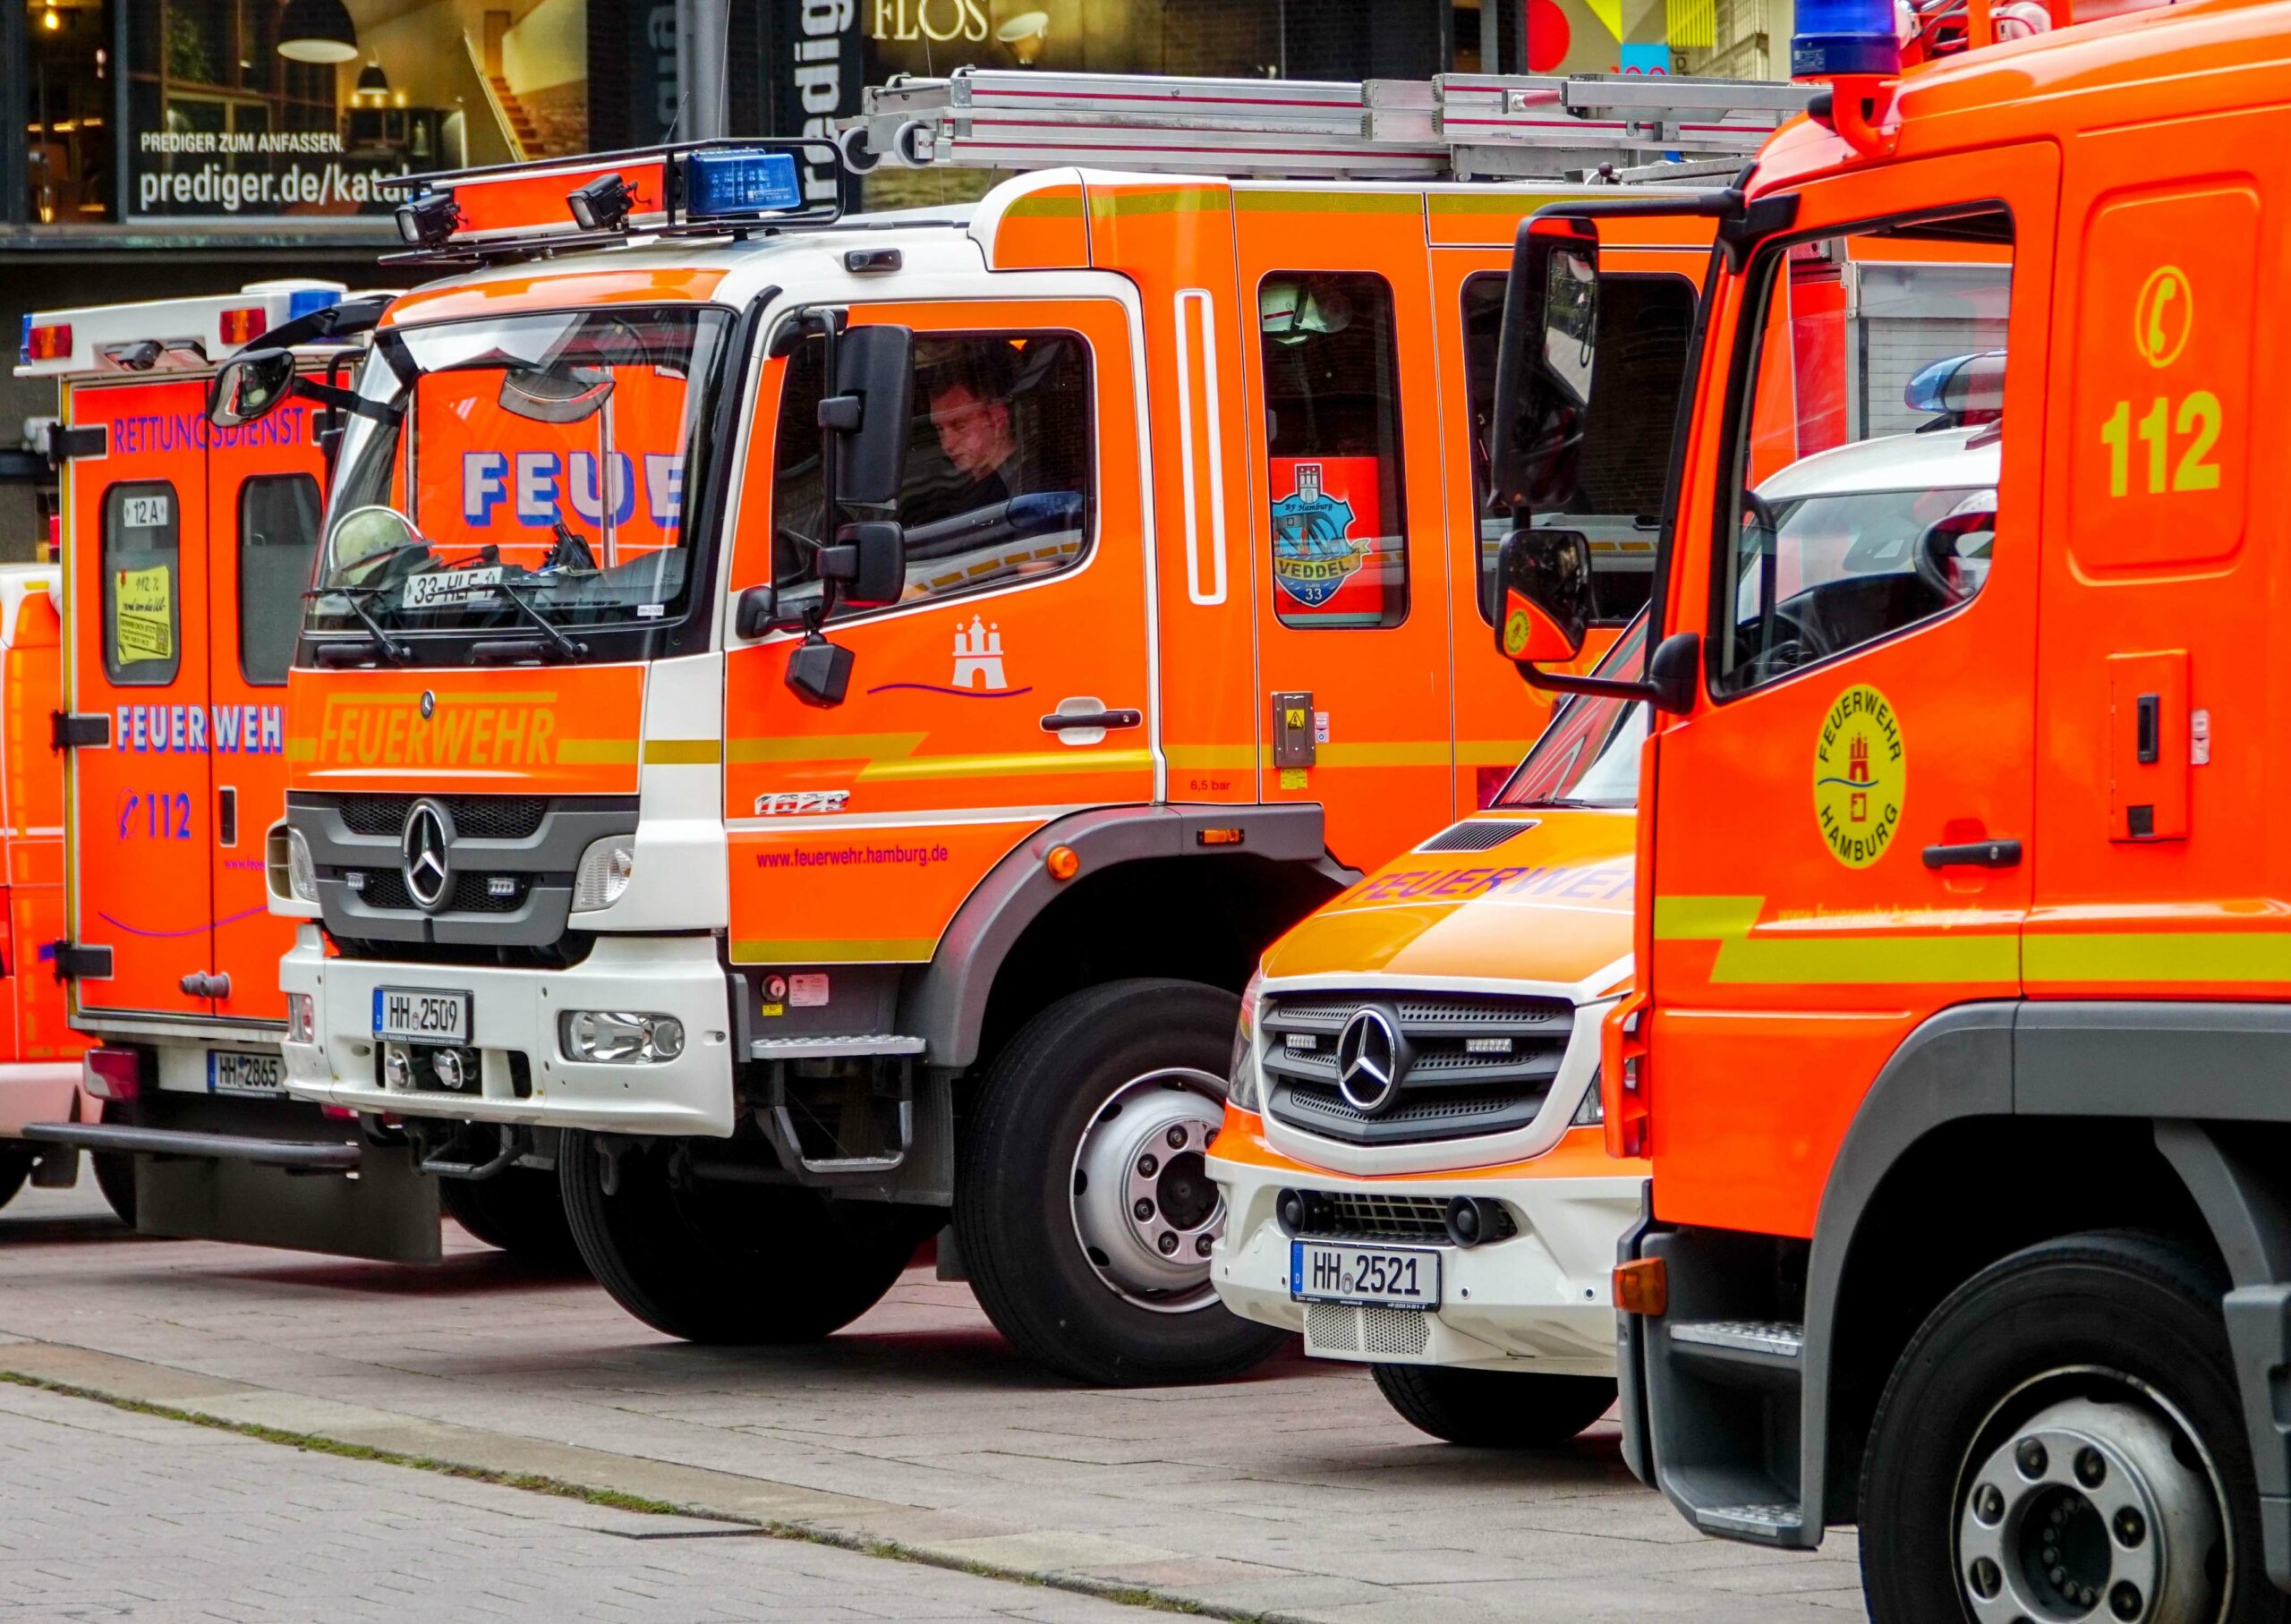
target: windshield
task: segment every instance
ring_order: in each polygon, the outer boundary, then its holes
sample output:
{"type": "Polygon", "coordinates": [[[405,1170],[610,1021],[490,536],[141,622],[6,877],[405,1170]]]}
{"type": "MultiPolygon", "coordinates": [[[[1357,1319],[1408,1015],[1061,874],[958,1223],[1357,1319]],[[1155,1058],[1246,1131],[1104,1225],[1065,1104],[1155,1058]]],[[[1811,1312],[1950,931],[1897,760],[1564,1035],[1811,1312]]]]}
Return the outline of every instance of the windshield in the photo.
{"type": "Polygon", "coordinates": [[[1754,527],[1745,528],[1743,548],[1750,556],[1738,589],[1738,616],[1747,620],[1758,612],[1760,593],[1769,589],[1775,600],[1785,604],[1803,593],[1853,578],[1915,574],[1920,570],[1919,545],[1937,523],[1955,519],[1962,527],[1952,560],[1960,577],[1956,586],[1969,596],[1986,580],[1993,540],[1994,490],[1988,487],[1945,487],[1810,497],[1771,504],[1772,543],[1754,527]],[[1770,562],[1774,579],[1762,580],[1761,568],[1770,562]]]}
{"type": "Polygon", "coordinates": [[[730,318],[722,311],[634,308],[543,314],[382,330],[357,382],[365,403],[347,430],[306,630],[470,631],[534,635],[537,619],[565,627],[654,624],[681,614],[693,574],[685,526],[686,493],[699,489],[706,416],[715,395],[730,318]]]}
{"type": "MultiPolygon", "coordinates": [[[[1570,805],[1626,809],[1636,807],[1641,746],[1647,733],[1645,704],[1608,697],[1578,694],[1567,699],[1494,804],[1499,807],[1570,805]]],[[[1593,675],[1626,679],[1639,676],[1646,648],[1647,618],[1642,613],[1600,663],[1593,675]]]]}

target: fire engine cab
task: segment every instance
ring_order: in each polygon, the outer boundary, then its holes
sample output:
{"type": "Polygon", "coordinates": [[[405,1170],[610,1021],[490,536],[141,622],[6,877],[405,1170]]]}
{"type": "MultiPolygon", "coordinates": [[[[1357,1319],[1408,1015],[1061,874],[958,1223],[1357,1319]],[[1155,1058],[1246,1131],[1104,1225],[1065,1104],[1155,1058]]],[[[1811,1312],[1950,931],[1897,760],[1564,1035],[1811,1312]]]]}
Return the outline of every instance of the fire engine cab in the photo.
{"type": "MultiPolygon", "coordinates": [[[[405,1121],[430,1161],[451,1169],[553,1159],[583,1256],[622,1304],[673,1335],[737,1342],[821,1336],[864,1311],[952,1212],[941,1254],[1021,1351],[1084,1380],[1133,1382],[1231,1373],[1280,1340],[1217,1305],[1209,1257],[1224,1215],[1203,1155],[1221,1125],[1237,997],[1263,947],[1309,908],[1494,793],[1544,720],[1501,662],[1452,656],[1485,633],[1484,433],[1508,243],[1521,215],[1566,186],[1491,180],[1690,151],[1728,169],[1803,97],[1783,88],[1540,80],[1306,86],[975,73],[880,92],[841,162],[976,163],[1025,171],[975,205],[840,222],[801,183],[822,148],[724,143],[441,178],[398,216],[414,253],[462,272],[396,303],[362,372],[288,707],[289,826],[279,906],[310,921],[285,962],[290,1090],[405,1121]],[[1155,173],[1082,169],[1131,151],[1155,173]]],[[[1629,514],[1596,541],[1643,583],[1652,547],[1629,514]]]]}
{"type": "MultiPolygon", "coordinates": [[[[1693,409],[1675,446],[1656,592],[1636,922],[1642,985],[1607,1021],[1600,1067],[1610,1146],[1650,1160],[1651,1199],[1617,1266],[1626,1457],[1705,1532],[1804,1548],[1857,1521],[1866,1591],[1878,1620],[2280,1619],[2291,1585],[2291,1184],[2286,1183],[2288,881],[2273,829],[2285,506],[2269,497],[2287,407],[2260,366],[2284,347],[2278,285],[2291,191],[2291,6],[2202,0],[2078,24],[1903,71],[1890,5],[1830,4],[1795,60],[1832,86],[1734,184],[1691,205],[1717,225],[1693,409]],[[1963,438],[1993,462],[1994,497],[1972,500],[1940,455],[1880,534],[1804,521],[1769,494],[1891,426],[1801,411],[1796,265],[1882,249],[1977,262],[1957,291],[1965,353],[1925,380],[1933,399],[1988,420],[1963,438]]],[[[1546,503],[1566,494],[1565,445],[1607,366],[1596,338],[1603,208],[1566,202],[1521,229],[1509,293],[1496,443],[1546,503]]],[[[1522,662],[1573,656],[1588,616],[1586,548],[1551,524],[1503,544],[1501,646],[1522,662]]]]}
{"type": "Polygon", "coordinates": [[[207,421],[208,394],[226,358],[260,342],[323,391],[327,374],[346,382],[384,294],[348,300],[338,284],[277,281],[218,296],[38,312],[26,318],[19,376],[55,378],[60,409],[48,445],[59,472],[63,575],[62,694],[11,755],[37,742],[68,761],[63,806],[63,908],[37,959],[69,993],[68,1021],[98,1042],[84,1057],[83,1106],[24,1127],[28,1141],[90,1150],[106,1195],[141,1229],[402,1259],[438,1255],[437,1203],[431,1181],[416,1178],[405,1147],[364,1142],[356,1126],[284,1096],[278,1046],[285,1012],[275,966],[293,931],[267,910],[266,836],[285,803],[285,682],[322,518],[328,414],[307,398],[260,422],[221,429],[207,421]]]}

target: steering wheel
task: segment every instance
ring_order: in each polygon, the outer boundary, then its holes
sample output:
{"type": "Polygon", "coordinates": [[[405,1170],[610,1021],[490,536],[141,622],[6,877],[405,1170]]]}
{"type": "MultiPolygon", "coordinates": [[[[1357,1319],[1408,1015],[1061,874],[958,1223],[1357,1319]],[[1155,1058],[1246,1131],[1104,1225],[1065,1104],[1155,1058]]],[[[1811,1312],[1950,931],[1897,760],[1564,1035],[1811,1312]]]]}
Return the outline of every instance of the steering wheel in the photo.
{"type": "Polygon", "coordinates": [[[1980,530],[1968,525],[1963,518],[1955,516],[1929,524],[1920,538],[1912,556],[1916,576],[1946,605],[1953,605],[1969,596],[1959,546],[1964,537],[1980,533],[1980,530]]]}
{"type": "Polygon", "coordinates": [[[1818,661],[1832,651],[1818,623],[1792,606],[1801,603],[1811,594],[1801,594],[1774,608],[1766,618],[1767,644],[1748,663],[1745,669],[1751,683],[1763,683],[1818,661]]]}

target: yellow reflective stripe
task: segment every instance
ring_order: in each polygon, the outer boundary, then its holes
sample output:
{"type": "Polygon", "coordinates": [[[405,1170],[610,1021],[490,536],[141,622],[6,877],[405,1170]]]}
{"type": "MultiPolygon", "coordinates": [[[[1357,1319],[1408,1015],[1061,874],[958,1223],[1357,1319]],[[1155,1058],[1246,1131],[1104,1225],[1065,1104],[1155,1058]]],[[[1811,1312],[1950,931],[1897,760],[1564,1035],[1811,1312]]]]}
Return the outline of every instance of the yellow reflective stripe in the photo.
{"type": "Polygon", "coordinates": [[[933,957],[936,938],[903,939],[737,940],[731,943],[731,959],[738,964],[820,964],[882,962],[927,962],[933,957]]]}
{"type": "Polygon", "coordinates": [[[1814,929],[1752,935],[1766,900],[1761,897],[1674,895],[1655,899],[1654,934],[1658,941],[1716,941],[1721,944],[1709,978],[1713,984],[1851,985],[2017,982],[2020,975],[2020,939],[2017,929],[1980,931],[1966,927],[1996,915],[1966,909],[1964,925],[1948,929],[1949,911],[1929,910],[1901,914],[1824,915],[1814,929]],[[1944,924],[1942,931],[1928,931],[1905,928],[1924,922],[1944,924]],[[1879,934],[1845,935],[1857,928],[1879,934]]]}
{"type": "Polygon", "coordinates": [[[718,764],[722,759],[722,742],[715,739],[648,739],[643,744],[642,759],[645,764],[718,764]]]}
{"type": "Polygon", "coordinates": [[[1151,770],[1152,753],[1142,749],[1102,753],[1077,747],[1060,752],[959,755],[873,761],[856,774],[858,780],[876,782],[977,777],[1043,775],[1151,770]]]}
{"type": "Polygon", "coordinates": [[[2031,931],[2023,939],[2025,974],[2031,982],[2291,982],[2291,938],[2274,931],[2167,932],[2083,932],[2055,934],[2031,931]]]}
{"type": "Polygon", "coordinates": [[[1089,208],[1093,217],[1108,218],[1122,216],[1220,211],[1225,207],[1226,188],[1204,186],[1154,190],[1111,189],[1094,184],[1089,191],[1089,208]]]}
{"type": "Polygon", "coordinates": [[[1360,214],[1423,214],[1425,200],[1422,193],[1413,192],[1236,189],[1233,195],[1236,208],[1250,212],[1272,211],[1360,214]]]}
{"type": "Polygon", "coordinates": [[[558,742],[557,755],[558,764],[631,764],[639,761],[639,743],[634,739],[568,739],[558,742]]]}
{"type": "Polygon", "coordinates": [[[1457,763],[1461,766],[1514,766],[1521,761],[1533,744],[1533,740],[1457,740],[1455,748],[1457,763]]]}
{"type": "Polygon", "coordinates": [[[921,733],[885,734],[848,735],[775,735],[735,737],[728,741],[726,758],[732,763],[866,761],[912,754],[926,735],[921,733]]]}
{"type": "Polygon", "coordinates": [[[290,761],[308,761],[316,760],[317,744],[315,736],[289,736],[285,743],[285,758],[290,761]]]}
{"type": "Polygon", "coordinates": [[[1060,190],[1045,190],[1028,193],[1014,200],[1005,210],[1006,218],[1052,217],[1079,218],[1083,212],[1083,200],[1077,191],[1069,183],[1060,190]]]}
{"type": "Polygon", "coordinates": [[[1217,769],[1248,770],[1259,766],[1258,749],[1251,744],[1210,744],[1206,745],[1173,745],[1165,747],[1165,754],[1171,768],[1180,770],[1217,769]]]}
{"type": "Polygon", "coordinates": [[[1331,744],[1317,745],[1316,765],[1323,767],[1395,766],[1449,767],[1452,758],[1451,747],[1444,741],[1426,742],[1331,744]]]}
{"type": "Polygon", "coordinates": [[[1511,192],[1435,192],[1428,195],[1430,211],[1436,215],[1526,215],[1546,204],[1590,193],[1542,194],[1511,192]]]}

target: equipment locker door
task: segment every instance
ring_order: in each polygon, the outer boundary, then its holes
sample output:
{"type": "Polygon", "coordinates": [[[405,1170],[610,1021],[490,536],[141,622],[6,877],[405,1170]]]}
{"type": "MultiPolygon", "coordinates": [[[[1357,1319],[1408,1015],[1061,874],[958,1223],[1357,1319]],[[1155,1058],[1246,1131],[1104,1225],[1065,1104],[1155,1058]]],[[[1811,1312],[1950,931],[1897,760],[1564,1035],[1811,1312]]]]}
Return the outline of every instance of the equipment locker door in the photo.
{"type": "Polygon", "coordinates": [[[1318,802],[1326,805],[1328,846],[1341,862],[1366,869],[1437,829],[1454,812],[1443,440],[1423,194],[1248,185],[1234,188],[1243,322],[1245,402],[1251,419],[1261,678],[1271,748],[1260,756],[1260,796],[1269,802],[1318,802]]]}
{"type": "Polygon", "coordinates": [[[268,913],[265,862],[266,830],[284,814],[285,772],[284,730],[285,686],[320,527],[324,462],[312,433],[316,414],[293,405],[251,434],[214,429],[209,455],[208,555],[212,608],[209,648],[212,860],[216,973],[228,976],[228,991],[216,1005],[225,1017],[277,1021],[285,1015],[277,964],[292,942],[293,923],[268,913]]]}
{"type": "Polygon", "coordinates": [[[2021,855],[2031,819],[2037,543],[2057,161],[2048,149],[2020,149],[1895,167],[1878,200],[1851,177],[1806,188],[1790,240],[1762,246],[1717,326],[1724,361],[1705,371],[1702,427],[1679,524],[1665,631],[1702,636],[1702,701],[1656,735],[1650,1126],[1659,1219],[1808,1237],[1837,1145],[1871,1081],[1918,1025],[1947,1005],[2016,997],[2031,870],[2021,855]],[[1953,280],[1981,353],[1896,358],[1891,394],[1929,400],[1916,431],[1857,423],[1826,383],[1850,336],[1827,274],[1868,240],[1921,245],[1956,265],[1986,264],[1992,276],[1953,280]],[[1692,1158],[1665,1161],[1665,1144],[1697,1147],[1692,1158]]]}
{"type": "MultiPolygon", "coordinates": [[[[1137,336],[1130,310],[1111,297],[899,302],[851,307],[851,323],[900,323],[915,334],[912,438],[899,516],[909,534],[907,586],[899,605],[836,616],[825,631],[856,658],[845,702],[828,709],[803,705],[783,681],[792,641],[783,636],[734,650],[726,660],[726,815],[731,832],[733,957],[738,962],[789,964],[926,961],[970,888],[1035,827],[1083,807],[1152,803],[1161,795],[1153,642],[1152,538],[1143,483],[1137,336]]],[[[819,522],[819,338],[766,365],[746,463],[731,590],[778,577],[783,608],[809,590],[808,541],[819,522]]]]}
{"type": "Polygon", "coordinates": [[[74,1009],[209,1015],[213,1001],[184,991],[183,977],[212,965],[209,700],[208,487],[203,378],[127,385],[72,387],[66,408],[71,426],[103,428],[106,450],[67,463],[70,710],[110,718],[110,743],[73,749],[72,778],[72,942],[111,950],[110,975],[75,979],[74,1009]]]}

